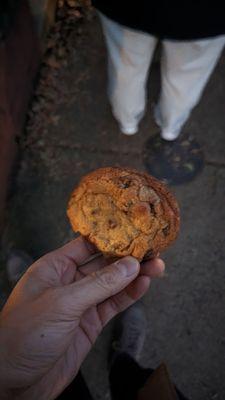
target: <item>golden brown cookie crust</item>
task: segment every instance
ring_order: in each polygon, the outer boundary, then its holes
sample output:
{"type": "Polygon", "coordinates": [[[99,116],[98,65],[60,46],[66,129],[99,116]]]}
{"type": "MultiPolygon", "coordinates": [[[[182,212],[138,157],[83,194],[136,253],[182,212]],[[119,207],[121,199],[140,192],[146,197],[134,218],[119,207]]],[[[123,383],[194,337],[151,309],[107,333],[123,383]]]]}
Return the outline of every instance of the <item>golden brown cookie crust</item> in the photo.
{"type": "Polygon", "coordinates": [[[165,185],[148,174],[127,168],[111,167],[106,168],[101,168],[83,177],[77,188],[72,193],[68,206],[67,213],[74,231],[79,232],[95,245],[102,252],[109,257],[120,257],[130,255],[135,257],[141,261],[144,258],[152,257],[169,246],[169,244],[175,240],[178,234],[180,221],[178,204],[175,198],[170,192],[165,185]]]}

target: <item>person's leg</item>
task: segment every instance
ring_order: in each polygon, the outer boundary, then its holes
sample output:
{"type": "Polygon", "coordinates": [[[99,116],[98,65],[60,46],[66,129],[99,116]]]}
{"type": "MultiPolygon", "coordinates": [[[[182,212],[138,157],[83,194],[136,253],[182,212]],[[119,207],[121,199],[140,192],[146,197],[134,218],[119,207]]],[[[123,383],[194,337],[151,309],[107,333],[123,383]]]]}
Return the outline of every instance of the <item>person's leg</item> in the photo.
{"type": "Polygon", "coordinates": [[[146,82],[150,63],[153,55],[157,40],[152,36],[125,27],[111,20],[99,13],[101,20],[108,50],[108,93],[114,116],[118,120],[122,132],[129,134],[137,133],[138,128],[138,124],[144,113],[146,97],[146,82]]]}
{"type": "Polygon", "coordinates": [[[140,398],[152,399],[161,398],[160,396],[148,396],[149,392],[158,394],[172,390],[175,394],[176,399],[186,400],[184,396],[175,388],[170,379],[166,365],[161,365],[155,370],[148,368],[143,368],[139,365],[138,361],[141,355],[146,335],[146,326],[147,322],[144,307],[139,301],[117,317],[114,324],[109,355],[109,381],[112,400],[125,400],[123,399],[135,400],[139,397],[138,393],[140,389],[145,387],[144,392],[148,395],[140,398]],[[152,376],[154,383],[148,383],[152,376]],[[163,390],[160,388],[163,384],[163,390]]]}
{"type": "Polygon", "coordinates": [[[84,379],[80,371],[75,378],[70,384],[61,394],[61,395],[57,397],[57,400],[75,400],[79,399],[86,400],[93,400],[93,399],[84,379]]]}
{"type": "Polygon", "coordinates": [[[132,400],[136,400],[138,391],[142,387],[143,387],[148,378],[153,371],[152,369],[145,369],[139,366],[137,362],[129,354],[125,353],[120,353],[116,358],[110,370],[109,377],[110,388],[112,400],[122,400],[127,399],[132,400]]]}
{"type": "Polygon", "coordinates": [[[161,77],[161,93],[159,101],[155,111],[156,122],[160,125],[162,138],[168,140],[173,140],[177,138],[192,109],[197,103],[208,80],[217,62],[225,43],[225,35],[220,37],[188,42],[164,40],[162,44],[161,77]]]}
{"type": "Polygon", "coordinates": [[[148,377],[151,370],[146,370],[140,367],[137,362],[139,360],[143,347],[146,335],[146,328],[147,322],[144,307],[141,302],[137,302],[117,317],[114,324],[114,328],[112,333],[112,337],[109,355],[109,381],[112,400],[118,400],[127,399],[132,400],[136,399],[137,391],[144,384],[148,377]]]}
{"type": "Polygon", "coordinates": [[[139,398],[148,400],[161,398],[165,399],[186,400],[188,399],[175,387],[170,378],[166,365],[162,364],[154,370],[150,368],[142,368],[136,361],[136,360],[126,353],[121,353],[116,358],[110,370],[109,377],[111,396],[112,394],[112,400],[125,400],[123,399],[136,400],[139,398]],[[140,389],[142,393],[140,394],[140,389]]]}

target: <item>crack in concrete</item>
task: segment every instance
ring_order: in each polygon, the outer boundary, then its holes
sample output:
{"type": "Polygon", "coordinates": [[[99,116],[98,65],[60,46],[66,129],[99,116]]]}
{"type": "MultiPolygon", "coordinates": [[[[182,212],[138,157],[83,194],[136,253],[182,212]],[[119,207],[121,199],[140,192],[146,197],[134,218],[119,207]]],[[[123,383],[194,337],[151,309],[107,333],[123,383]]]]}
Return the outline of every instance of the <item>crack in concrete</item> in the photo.
{"type": "Polygon", "coordinates": [[[225,162],[221,161],[211,160],[205,159],[205,164],[209,166],[213,166],[219,168],[225,168],[225,162]]]}

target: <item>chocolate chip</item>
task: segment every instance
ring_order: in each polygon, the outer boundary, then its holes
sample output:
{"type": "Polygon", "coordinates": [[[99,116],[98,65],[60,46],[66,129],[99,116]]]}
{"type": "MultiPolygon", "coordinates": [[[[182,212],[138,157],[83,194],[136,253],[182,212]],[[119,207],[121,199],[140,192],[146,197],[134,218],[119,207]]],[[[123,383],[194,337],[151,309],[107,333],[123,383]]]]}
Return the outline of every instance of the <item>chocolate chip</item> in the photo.
{"type": "Polygon", "coordinates": [[[130,187],[132,182],[131,179],[125,178],[120,178],[118,185],[120,188],[125,189],[129,188],[130,187]]]}
{"type": "Polygon", "coordinates": [[[112,229],[116,228],[117,224],[118,223],[114,220],[109,219],[108,222],[109,228],[112,229]]]}
{"type": "Polygon", "coordinates": [[[143,260],[147,260],[151,258],[152,258],[153,254],[153,250],[151,249],[149,250],[148,250],[144,256],[143,260]]]}
{"type": "Polygon", "coordinates": [[[91,215],[96,215],[98,213],[99,209],[94,209],[91,211],[91,215]]]}
{"type": "Polygon", "coordinates": [[[129,200],[126,205],[128,206],[126,207],[131,207],[133,205],[133,201],[131,200],[129,200]]]}
{"type": "Polygon", "coordinates": [[[169,224],[164,228],[163,227],[162,231],[165,237],[167,237],[169,234],[170,228],[169,224]]]}
{"type": "Polygon", "coordinates": [[[153,217],[156,217],[156,213],[155,209],[154,204],[151,203],[149,204],[150,206],[151,213],[155,216],[153,217]]]}

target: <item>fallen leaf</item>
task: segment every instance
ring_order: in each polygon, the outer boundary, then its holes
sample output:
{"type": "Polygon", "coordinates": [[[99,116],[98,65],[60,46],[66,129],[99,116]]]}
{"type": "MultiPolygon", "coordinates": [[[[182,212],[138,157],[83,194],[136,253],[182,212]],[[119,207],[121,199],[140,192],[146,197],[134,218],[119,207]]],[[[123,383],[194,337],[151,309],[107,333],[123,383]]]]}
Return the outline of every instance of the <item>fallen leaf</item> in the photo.
{"type": "Polygon", "coordinates": [[[47,45],[45,46],[49,49],[52,48],[56,46],[56,39],[55,38],[51,38],[47,41],[47,45]]]}
{"type": "Polygon", "coordinates": [[[51,122],[54,126],[57,126],[59,121],[60,117],[59,115],[53,115],[49,117],[49,118],[51,122]]]}
{"type": "Polygon", "coordinates": [[[82,16],[81,12],[78,10],[72,10],[74,9],[68,11],[69,15],[75,16],[77,18],[81,18],[82,16]]]}
{"type": "Polygon", "coordinates": [[[65,3],[64,0],[58,0],[57,6],[60,8],[64,7],[65,3]]]}
{"type": "Polygon", "coordinates": [[[62,46],[58,48],[57,51],[57,55],[61,58],[65,57],[66,53],[66,48],[62,46]]]}
{"type": "Polygon", "coordinates": [[[60,62],[54,57],[56,56],[50,56],[45,60],[45,64],[46,64],[52,68],[56,69],[60,68],[60,62]]]}
{"type": "Polygon", "coordinates": [[[184,141],[180,143],[182,144],[180,145],[185,146],[189,146],[190,144],[191,143],[187,140],[184,141]]]}
{"type": "Polygon", "coordinates": [[[196,154],[200,152],[200,149],[194,148],[196,149],[192,149],[191,152],[192,154],[196,154]]]}
{"type": "Polygon", "coordinates": [[[191,163],[185,163],[184,166],[184,168],[190,171],[190,172],[194,171],[194,165],[191,163]]]}
{"type": "Polygon", "coordinates": [[[70,7],[75,7],[77,5],[77,1],[75,0],[66,0],[67,5],[70,7]]]}

